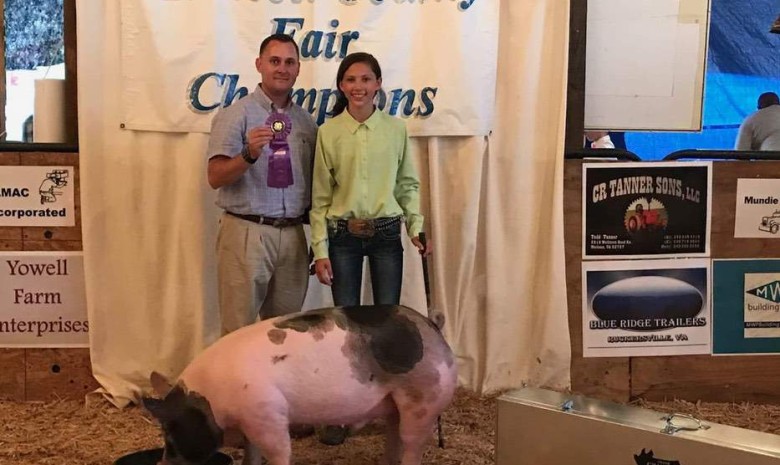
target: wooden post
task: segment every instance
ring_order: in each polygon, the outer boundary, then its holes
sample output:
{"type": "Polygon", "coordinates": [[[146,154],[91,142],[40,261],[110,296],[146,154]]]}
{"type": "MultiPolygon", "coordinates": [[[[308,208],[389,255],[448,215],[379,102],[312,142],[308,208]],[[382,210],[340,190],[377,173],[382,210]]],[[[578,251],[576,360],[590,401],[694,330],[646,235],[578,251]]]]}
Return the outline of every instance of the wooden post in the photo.
{"type": "Polygon", "coordinates": [[[567,104],[565,150],[578,150],[583,148],[585,96],[586,46],[587,0],[570,0],[570,28],[569,61],[567,95],[567,104]]]}
{"type": "Polygon", "coordinates": [[[0,142],[5,142],[7,139],[5,113],[6,101],[6,91],[7,93],[6,84],[5,61],[5,19],[4,21],[5,4],[4,0],[0,0],[0,22],[3,26],[0,35],[0,109],[2,109],[2,113],[0,115],[0,142]]]}
{"type": "Polygon", "coordinates": [[[66,143],[71,144],[78,144],[78,106],[77,101],[78,97],[77,78],[77,52],[76,29],[76,9],[75,0],[64,0],[63,7],[63,22],[65,73],[65,106],[66,128],[66,143]]]}

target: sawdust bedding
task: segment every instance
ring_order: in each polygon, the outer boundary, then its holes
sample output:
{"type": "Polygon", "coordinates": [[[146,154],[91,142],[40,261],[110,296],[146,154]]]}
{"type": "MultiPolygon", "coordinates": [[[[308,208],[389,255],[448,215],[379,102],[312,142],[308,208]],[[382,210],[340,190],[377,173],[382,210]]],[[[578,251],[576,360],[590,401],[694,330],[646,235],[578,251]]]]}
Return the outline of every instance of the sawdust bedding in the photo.
{"type": "MultiPolygon", "coordinates": [[[[158,425],[136,406],[119,411],[103,400],[90,399],[87,403],[63,400],[45,403],[0,402],[0,464],[31,465],[110,465],[122,455],[142,449],[160,447],[161,441],[158,425]]],[[[434,437],[422,463],[448,465],[492,465],[494,461],[494,436],[497,395],[480,397],[460,388],[453,404],[442,417],[445,443],[445,449],[436,448],[434,437]]],[[[322,445],[313,437],[293,440],[293,456],[295,465],[365,465],[377,463],[383,448],[382,428],[379,424],[364,429],[350,437],[344,445],[333,447],[322,445]]],[[[780,406],[745,404],[694,403],[680,401],[659,403],[638,401],[636,405],[664,412],[690,413],[703,420],[778,434],[780,430],[780,406]]],[[[227,453],[239,460],[241,450],[227,449],[227,453]]]]}

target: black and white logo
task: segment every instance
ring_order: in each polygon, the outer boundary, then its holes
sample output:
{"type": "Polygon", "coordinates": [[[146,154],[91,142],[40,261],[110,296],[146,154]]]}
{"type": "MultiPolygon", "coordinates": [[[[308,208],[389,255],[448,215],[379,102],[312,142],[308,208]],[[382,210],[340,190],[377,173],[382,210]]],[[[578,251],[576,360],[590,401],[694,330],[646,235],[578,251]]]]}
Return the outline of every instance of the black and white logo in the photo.
{"type": "Polygon", "coordinates": [[[62,191],[58,190],[68,185],[67,179],[69,176],[68,170],[56,169],[47,173],[45,178],[41,184],[39,189],[41,206],[47,203],[55,203],[57,200],[57,196],[62,195],[62,191]]]}
{"type": "Polygon", "coordinates": [[[675,460],[671,460],[656,458],[652,450],[646,451],[643,448],[639,455],[634,454],[634,458],[637,465],[682,465],[679,461],[675,460]]]}

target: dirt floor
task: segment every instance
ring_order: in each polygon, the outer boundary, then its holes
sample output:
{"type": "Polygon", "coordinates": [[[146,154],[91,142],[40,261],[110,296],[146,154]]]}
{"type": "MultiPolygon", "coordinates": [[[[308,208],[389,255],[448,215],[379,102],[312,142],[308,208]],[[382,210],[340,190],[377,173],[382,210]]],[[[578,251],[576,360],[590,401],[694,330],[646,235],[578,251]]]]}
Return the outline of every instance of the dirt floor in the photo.
{"type": "MultiPolygon", "coordinates": [[[[142,449],[153,448],[162,445],[157,424],[137,408],[118,410],[103,400],[89,402],[61,401],[46,403],[28,403],[0,402],[0,464],[31,465],[110,465],[122,455],[142,449]]],[[[433,438],[423,463],[442,465],[492,465],[494,461],[494,440],[496,396],[479,397],[460,389],[453,404],[443,416],[445,449],[438,449],[433,438]]],[[[333,447],[322,445],[313,437],[295,440],[293,444],[293,457],[295,465],[365,465],[377,463],[383,447],[381,426],[368,427],[349,438],[344,445],[333,447]]],[[[655,403],[639,401],[636,405],[664,412],[692,413],[703,420],[773,433],[780,433],[780,406],[676,402],[655,403]]],[[[240,458],[240,450],[227,449],[234,458],[240,458]]]]}

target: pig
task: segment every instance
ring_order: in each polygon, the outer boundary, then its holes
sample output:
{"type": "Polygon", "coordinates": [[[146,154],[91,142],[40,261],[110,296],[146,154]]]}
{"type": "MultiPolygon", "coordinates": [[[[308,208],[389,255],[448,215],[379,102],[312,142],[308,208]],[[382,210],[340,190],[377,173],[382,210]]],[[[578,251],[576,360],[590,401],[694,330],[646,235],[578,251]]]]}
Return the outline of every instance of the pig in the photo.
{"type": "MultiPolygon", "coordinates": [[[[162,399],[145,397],[142,404],[161,424],[165,441],[164,465],[201,465],[237,433],[241,433],[253,450],[259,449],[270,465],[289,465],[291,458],[290,424],[345,425],[356,429],[375,419],[384,418],[386,426],[384,455],[381,463],[385,465],[420,465],[425,446],[434,430],[436,419],[451,402],[457,382],[457,372],[452,352],[436,324],[413,309],[395,305],[375,305],[318,309],[261,321],[228,334],[199,354],[183,371],[177,383],[162,399]]],[[[151,382],[159,386],[162,378],[154,372],[151,382]]]]}

